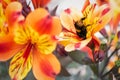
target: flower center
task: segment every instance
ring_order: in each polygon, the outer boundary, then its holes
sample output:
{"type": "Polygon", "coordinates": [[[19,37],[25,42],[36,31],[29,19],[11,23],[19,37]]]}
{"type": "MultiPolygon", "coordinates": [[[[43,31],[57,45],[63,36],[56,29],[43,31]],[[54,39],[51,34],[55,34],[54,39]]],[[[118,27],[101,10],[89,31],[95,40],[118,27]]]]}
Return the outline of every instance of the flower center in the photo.
{"type": "Polygon", "coordinates": [[[86,18],[83,18],[79,21],[75,22],[75,26],[77,35],[81,38],[86,39],[87,29],[86,28],[88,27],[83,24],[83,20],[86,18]]]}
{"type": "Polygon", "coordinates": [[[48,54],[53,53],[51,52],[55,49],[56,45],[56,42],[53,41],[51,36],[46,34],[40,35],[39,35],[37,31],[36,31],[29,26],[25,26],[27,27],[22,28],[24,27],[19,27],[15,29],[15,38],[14,39],[17,44],[27,45],[25,44],[30,45],[28,47],[28,51],[27,52],[29,52],[29,50],[33,47],[37,49],[39,51],[44,54],[48,54]]]}

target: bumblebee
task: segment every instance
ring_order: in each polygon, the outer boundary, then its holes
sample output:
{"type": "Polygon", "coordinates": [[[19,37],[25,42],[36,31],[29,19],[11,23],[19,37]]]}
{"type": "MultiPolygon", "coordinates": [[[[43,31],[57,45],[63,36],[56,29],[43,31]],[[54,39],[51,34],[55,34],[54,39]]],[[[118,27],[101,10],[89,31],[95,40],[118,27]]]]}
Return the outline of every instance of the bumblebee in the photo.
{"type": "Polygon", "coordinates": [[[81,38],[86,39],[87,29],[86,28],[88,27],[83,24],[83,19],[84,21],[85,17],[83,18],[79,21],[75,22],[75,25],[74,23],[77,35],[81,38]]]}

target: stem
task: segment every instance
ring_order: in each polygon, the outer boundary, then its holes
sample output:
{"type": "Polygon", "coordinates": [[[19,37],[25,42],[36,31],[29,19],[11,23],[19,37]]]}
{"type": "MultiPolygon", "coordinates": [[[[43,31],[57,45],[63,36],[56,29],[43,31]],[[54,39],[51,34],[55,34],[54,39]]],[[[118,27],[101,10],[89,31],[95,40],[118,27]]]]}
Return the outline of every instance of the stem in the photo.
{"type": "Polygon", "coordinates": [[[107,75],[113,70],[113,68],[101,76],[102,79],[107,75]]]}

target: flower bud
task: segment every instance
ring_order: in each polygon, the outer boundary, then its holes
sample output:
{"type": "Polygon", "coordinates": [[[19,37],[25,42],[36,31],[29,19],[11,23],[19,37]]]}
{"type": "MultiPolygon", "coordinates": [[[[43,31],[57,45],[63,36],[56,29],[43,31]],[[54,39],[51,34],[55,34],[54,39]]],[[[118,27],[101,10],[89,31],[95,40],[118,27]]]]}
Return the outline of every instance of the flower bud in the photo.
{"type": "Polygon", "coordinates": [[[105,54],[104,56],[104,51],[100,50],[96,51],[94,53],[94,58],[96,62],[100,62],[99,61],[101,62],[104,58],[105,54]]]}

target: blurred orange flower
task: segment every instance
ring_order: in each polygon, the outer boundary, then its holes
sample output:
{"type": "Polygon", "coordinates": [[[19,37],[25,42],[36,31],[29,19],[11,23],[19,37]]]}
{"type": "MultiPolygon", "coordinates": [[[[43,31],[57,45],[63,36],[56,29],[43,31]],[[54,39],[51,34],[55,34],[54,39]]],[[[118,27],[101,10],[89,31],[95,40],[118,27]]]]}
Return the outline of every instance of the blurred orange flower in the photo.
{"type": "Polygon", "coordinates": [[[6,8],[9,3],[13,1],[18,1],[16,0],[0,0],[1,4],[2,2],[3,8],[6,8]]]}
{"type": "Polygon", "coordinates": [[[113,15],[111,16],[113,16],[110,22],[111,30],[115,32],[116,32],[118,25],[120,21],[120,0],[97,0],[97,4],[100,6],[104,4],[108,4],[110,7],[113,13],[113,15]]]}
{"type": "MultiPolygon", "coordinates": [[[[100,6],[102,7],[97,8],[96,5],[97,4],[91,4],[87,3],[87,5],[86,3],[82,12],[81,12],[74,8],[69,8],[65,10],[64,9],[64,13],[63,11],[60,16],[61,22],[63,25],[63,30],[60,34],[59,36],[60,38],[60,43],[65,46],[65,50],[68,51],[72,51],[77,49],[80,50],[84,48],[91,40],[94,36],[94,40],[98,39],[97,38],[95,38],[94,34],[99,31],[110,21],[111,17],[111,11],[109,7],[110,6],[104,5],[100,6]]],[[[91,58],[93,59],[92,56],[91,58]]],[[[98,41],[100,40],[96,40],[98,41]]],[[[92,54],[91,52],[90,54],[92,54]]]]}
{"type": "Polygon", "coordinates": [[[52,0],[32,0],[33,5],[35,9],[40,7],[44,7],[52,0]]]}
{"type": "MultiPolygon", "coordinates": [[[[54,16],[55,17],[50,16],[50,15],[46,10],[42,8],[38,8],[32,12],[27,16],[25,21],[22,20],[22,24],[21,22],[15,22],[19,24],[17,25],[15,25],[12,30],[10,29],[11,33],[10,31],[6,36],[2,37],[0,37],[0,61],[5,61],[13,57],[10,63],[9,72],[11,78],[17,80],[22,80],[28,73],[31,69],[32,68],[34,74],[37,80],[55,80],[56,75],[60,72],[60,64],[56,57],[52,54],[52,53],[56,47],[56,43],[57,41],[54,36],[59,34],[61,30],[61,26],[59,18],[54,16]]],[[[21,9],[22,7],[18,6],[21,4],[17,2],[13,2],[8,5],[5,12],[8,20],[10,23],[9,19],[11,20],[10,16],[12,15],[13,18],[12,21],[16,20],[17,15],[8,14],[11,10],[17,12],[14,8],[15,5],[21,9]],[[13,9],[10,8],[12,7],[13,9]]],[[[21,14],[20,11],[19,14],[21,14]]],[[[10,26],[9,28],[11,28],[10,26]]]]}
{"type": "Polygon", "coordinates": [[[0,5],[0,36],[2,36],[6,35],[12,31],[15,26],[17,26],[16,22],[17,23],[20,23],[23,19],[24,21],[24,18],[22,14],[21,15],[22,5],[21,4],[17,4],[17,2],[15,2],[10,4],[9,4],[7,8],[3,8],[3,6],[1,2],[0,5]]]}

